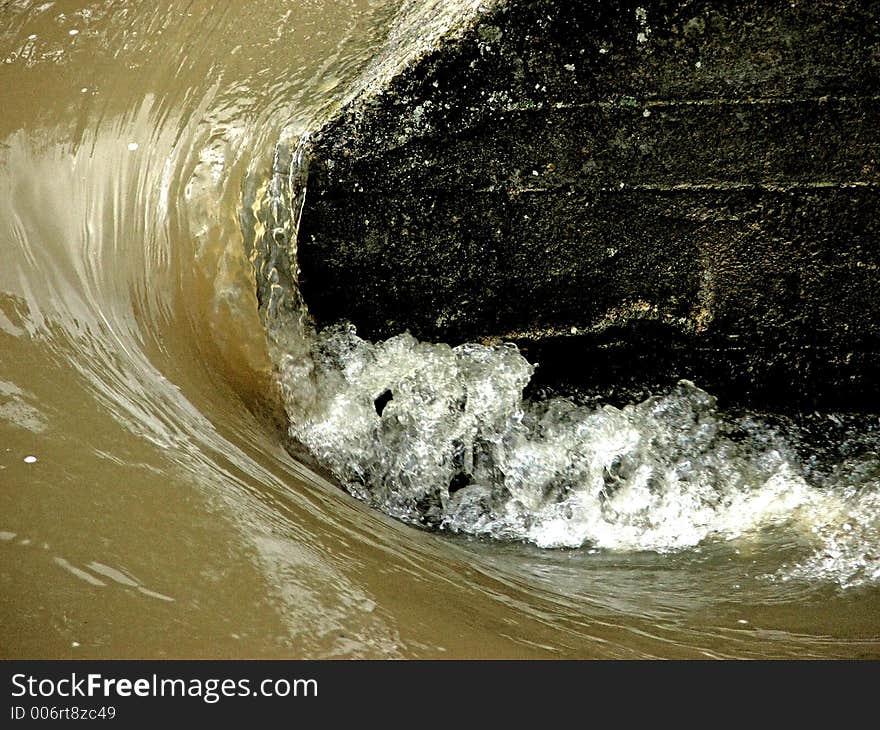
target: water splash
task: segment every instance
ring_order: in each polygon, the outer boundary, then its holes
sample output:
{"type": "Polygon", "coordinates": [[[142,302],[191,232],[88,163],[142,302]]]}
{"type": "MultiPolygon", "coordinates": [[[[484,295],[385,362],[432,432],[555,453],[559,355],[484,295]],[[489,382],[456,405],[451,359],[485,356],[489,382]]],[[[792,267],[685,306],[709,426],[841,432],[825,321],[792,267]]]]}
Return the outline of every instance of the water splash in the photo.
{"type": "Polygon", "coordinates": [[[580,406],[567,399],[523,400],[523,390],[535,370],[513,346],[423,344],[407,333],[376,344],[359,338],[351,325],[339,325],[313,335],[308,366],[282,368],[282,384],[291,418],[290,433],[353,495],[404,521],[476,536],[525,541],[547,548],[593,547],[617,551],[677,551],[696,547],[706,541],[756,538],[778,526],[814,551],[786,575],[786,579],[822,579],[848,586],[880,577],[880,557],[874,549],[880,529],[880,461],[856,470],[850,462],[838,463],[830,473],[803,463],[794,438],[753,417],[724,418],[712,396],[685,380],[667,393],[621,408],[580,406]]]}

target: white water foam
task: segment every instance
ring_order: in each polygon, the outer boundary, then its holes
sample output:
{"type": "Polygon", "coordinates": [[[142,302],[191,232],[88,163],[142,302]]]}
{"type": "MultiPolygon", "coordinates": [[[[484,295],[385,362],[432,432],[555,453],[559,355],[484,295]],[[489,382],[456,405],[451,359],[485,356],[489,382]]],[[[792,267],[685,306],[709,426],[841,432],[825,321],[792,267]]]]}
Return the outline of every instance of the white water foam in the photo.
{"type": "Polygon", "coordinates": [[[871,456],[858,468],[842,463],[828,480],[816,480],[802,464],[790,440],[755,418],[724,419],[712,396],[684,380],[669,393],[621,408],[580,406],[562,397],[532,402],[522,396],[534,369],[513,346],[423,344],[407,333],[376,344],[359,338],[350,324],[312,334],[309,357],[284,355],[280,374],[291,421],[290,436],[309,451],[352,494],[397,518],[452,531],[507,540],[519,540],[550,548],[590,546],[614,551],[679,551],[707,541],[743,538],[777,525],[796,531],[798,539],[812,544],[815,553],[784,575],[785,579],[823,579],[849,586],[880,579],[880,468],[880,459],[871,456]]]}

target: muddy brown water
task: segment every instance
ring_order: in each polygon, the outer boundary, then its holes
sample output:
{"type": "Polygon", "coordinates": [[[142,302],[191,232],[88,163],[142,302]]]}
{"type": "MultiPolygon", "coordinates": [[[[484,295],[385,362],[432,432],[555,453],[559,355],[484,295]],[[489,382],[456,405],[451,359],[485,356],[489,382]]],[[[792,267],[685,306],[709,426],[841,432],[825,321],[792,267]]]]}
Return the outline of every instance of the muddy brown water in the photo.
{"type": "Polygon", "coordinates": [[[257,314],[252,271],[242,244],[240,211],[268,176],[274,142],[333,105],[387,31],[394,0],[289,0],[281,2],[102,2],[0,1],[0,621],[0,658],[368,657],[579,658],[604,657],[859,657],[880,655],[880,590],[872,583],[845,589],[832,581],[783,581],[767,578],[798,557],[797,541],[769,530],[757,537],[670,553],[554,550],[412,529],[365,506],[293,458],[283,447],[283,419],[273,396],[272,367],[257,314]]]}

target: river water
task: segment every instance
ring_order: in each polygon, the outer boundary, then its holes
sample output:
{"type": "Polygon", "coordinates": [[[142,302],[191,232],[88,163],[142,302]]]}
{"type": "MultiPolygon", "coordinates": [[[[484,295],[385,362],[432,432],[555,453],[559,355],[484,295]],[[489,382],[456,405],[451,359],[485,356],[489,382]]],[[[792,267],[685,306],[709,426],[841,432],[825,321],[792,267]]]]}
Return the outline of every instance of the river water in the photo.
{"type": "Polygon", "coordinates": [[[293,344],[267,338],[258,310],[248,231],[269,183],[277,139],[295,139],[339,102],[387,33],[395,0],[180,1],[110,2],[8,0],[0,3],[0,651],[0,658],[310,657],[880,657],[880,465],[876,417],[816,413],[798,427],[775,416],[723,412],[712,397],[690,383],[623,408],[521,399],[532,366],[511,349],[418,342],[406,336],[369,344],[344,326],[322,334],[295,331],[293,344]]]}

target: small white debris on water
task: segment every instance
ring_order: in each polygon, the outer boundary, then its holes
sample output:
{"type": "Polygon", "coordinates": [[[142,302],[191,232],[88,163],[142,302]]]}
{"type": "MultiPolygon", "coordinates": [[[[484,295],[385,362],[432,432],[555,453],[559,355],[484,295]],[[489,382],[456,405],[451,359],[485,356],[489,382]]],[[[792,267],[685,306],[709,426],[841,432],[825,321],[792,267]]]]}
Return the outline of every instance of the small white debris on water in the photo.
{"type": "Polygon", "coordinates": [[[71,645],[73,649],[74,648],[78,648],[80,645],[80,643],[75,641],[73,641],[71,645]]]}
{"type": "Polygon", "coordinates": [[[702,67],[702,63],[701,61],[697,61],[695,64],[695,66],[698,70],[699,69],[702,67]]]}
{"type": "Polygon", "coordinates": [[[24,457],[23,461],[28,464],[32,464],[37,462],[37,457],[32,455],[27,455],[29,456],[24,457]]]}
{"type": "Polygon", "coordinates": [[[81,87],[81,93],[86,93],[88,92],[88,88],[87,87],[83,87],[82,89],[81,87]]]}
{"type": "Polygon", "coordinates": [[[68,31],[68,34],[71,36],[75,36],[79,34],[79,30],[75,29],[72,29],[68,31]]]}
{"type": "Polygon", "coordinates": [[[646,118],[651,116],[651,111],[648,109],[644,109],[643,113],[643,117],[645,117],[646,118]]]}
{"type": "Polygon", "coordinates": [[[135,142],[130,142],[127,147],[129,151],[135,151],[139,148],[139,144],[135,142]]]}
{"type": "Polygon", "coordinates": [[[749,623],[748,620],[743,619],[739,619],[737,623],[741,624],[742,625],[746,625],[749,623]]]}
{"type": "Polygon", "coordinates": [[[569,63],[564,65],[565,70],[569,71],[570,72],[574,72],[576,68],[574,64],[569,63]]]}
{"type": "Polygon", "coordinates": [[[28,36],[28,40],[34,40],[38,37],[37,36],[36,34],[32,34],[28,36]]]}

